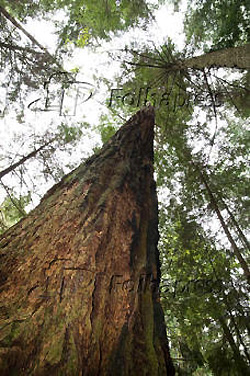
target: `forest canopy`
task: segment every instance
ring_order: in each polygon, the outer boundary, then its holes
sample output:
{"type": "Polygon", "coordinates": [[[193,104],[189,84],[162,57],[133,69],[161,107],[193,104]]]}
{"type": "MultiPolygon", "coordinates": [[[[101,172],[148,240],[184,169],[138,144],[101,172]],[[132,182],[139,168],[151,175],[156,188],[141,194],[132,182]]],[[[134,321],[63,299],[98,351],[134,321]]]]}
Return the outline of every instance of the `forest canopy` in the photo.
{"type": "Polygon", "coordinates": [[[174,1],[126,0],[70,0],[12,1],[0,0],[0,52],[1,56],[0,127],[0,184],[1,190],[0,233],[4,232],[27,214],[39,201],[47,190],[92,153],[100,149],[129,117],[149,102],[155,107],[156,117],[155,123],[154,164],[159,202],[159,218],[161,270],[161,300],[164,310],[171,355],[178,375],[250,375],[250,355],[249,286],[250,282],[249,197],[250,35],[250,2],[235,0],[174,1]],[[175,19],[182,22],[182,31],[174,27],[175,19]],[[175,35],[171,38],[168,33],[172,27],[175,35]],[[43,43],[43,32],[48,39],[43,43]]]}

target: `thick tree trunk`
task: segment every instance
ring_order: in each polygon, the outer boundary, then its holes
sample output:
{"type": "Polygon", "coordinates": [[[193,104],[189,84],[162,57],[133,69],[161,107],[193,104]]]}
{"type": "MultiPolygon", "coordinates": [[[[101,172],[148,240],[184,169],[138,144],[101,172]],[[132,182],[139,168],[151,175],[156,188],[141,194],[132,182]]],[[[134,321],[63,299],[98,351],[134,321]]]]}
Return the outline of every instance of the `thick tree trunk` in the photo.
{"type": "Polygon", "coordinates": [[[0,313],[1,317],[0,344],[0,375],[7,375],[127,375],[173,375],[174,371],[170,357],[164,323],[163,313],[159,300],[158,288],[160,278],[159,257],[157,248],[158,234],[157,226],[158,220],[156,191],[153,179],[153,135],[154,117],[153,108],[149,107],[140,111],[126,123],[100,151],[67,176],[47,193],[40,205],[24,219],[4,234],[0,242],[1,272],[0,276],[1,288],[0,313]]]}

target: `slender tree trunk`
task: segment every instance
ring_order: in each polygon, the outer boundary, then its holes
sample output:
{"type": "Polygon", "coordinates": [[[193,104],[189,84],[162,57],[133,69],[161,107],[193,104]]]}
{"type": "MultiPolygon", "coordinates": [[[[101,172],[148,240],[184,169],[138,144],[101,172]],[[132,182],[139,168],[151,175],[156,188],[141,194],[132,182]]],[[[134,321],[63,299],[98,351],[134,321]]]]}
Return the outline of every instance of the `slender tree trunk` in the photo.
{"type": "Polygon", "coordinates": [[[227,305],[226,303],[227,307],[232,324],[233,323],[239,342],[243,349],[245,356],[248,361],[249,367],[250,365],[250,357],[248,349],[243,339],[241,332],[240,332],[238,324],[237,324],[235,319],[228,304],[227,305]]]}
{"type": "Polygon", "coordinates": [[[39,47],[51,60],[55,60],[55,58],[49,53],[47,49],[38,42],[29,32],[24,29],[22,25],[18,22],[16,20],[6,9],[1,6],[0,7],[0,13],[1,13],[17,28],[22,31],[25,36],[35,45],[39,47]]]}
{"type": "MultiPolygon", "coordinates": [[[[3,14],[5,17],[7,19],[17,28],[32,42],[32,44],[36,46],[42,50],[47,58],[47,60],[48,60],[54,63],[60,70],[65,72],[64,68],[61,65],[57,60],[55,56],[51,55],[47,48],[46,48],[42,45],[26,30],[24,28],[5,8],[1,6],[0,7],[0,14],[3,14]]],[[[13,48],[12,46],[11,51],[13,48]]]]}
{"type": "Polygon", "coordinates": [[[28,47],[23,47],[19,46],[9,43],[4,43],[0,42],[0,48],[6,48],[7,50],[16,51],[20,51],[26,53],[32,53],[34,55],[42,55],[44,54],[28,47]]]}
{"type": "Polygon", "coordinates": [[[248,240],[243,232],[240,227],[239,224],[231,211],[226,203],[223,199],[221,195],[219,195],[220,199],[228,213],[233,224],[237,230],[239,237],[240,238],[243,245],[247,247],[250,252],[250,245],[248,241],[248,240]]]}
{"type": "Polygon", "coordinates": [[[12,164],[8,167],[1,171],[0,172],[0,179],[12,171],[13,171],[18,167],[23,164],[28,160],[34,157],[41,151],[51,144],[56,140],[56,137],[51,140],[47,142],[43,145],[37,149],[33,150],[32,152],[25,156],[15,163],[12,164]]]}
{"type": "Polygon", "coordinates": [[[1,274],[0,376],[9,375],[85,375],[125,375],[174,375],[165,329],[163,313],[160,303],[158,290],[160,277],[159,257],[157,248],[158,234],[158,216],[155,183],[153,179],[153,137],[154,115],[153,108],[149,107],[140,111],[125,124],[99,152],[66,176],[46,194],[39,206],[24,219],[4,234],[0,240],[1,274]]]}
{"type": "MultiPolygon", "coordinates": [[[[231,308],[229,300],[228,302],[228,297],[225,293],[223,289],[222,290],[223,300],[225,305],[231,321],[233,324],[239,341],[244,350],[245,356],[249,363],[250,366],[250,358],[247,347],[243,340],[242,335],[239,328],[234,316],[232,313],[232,309],[231,308]]],[[[217,281],[219,282],[220,279],[214,267],[213,262],[212,260],[211,262],[212,268],[217,281]]],[[[237,290],[236,290],[233,285],[234,290],[234,294],[235,292],[237,295],[237,290]]],[[[245,312],[243,310],[243,313],[241,308],[240,310],[243,314],[244,316],[245,312]]],[[[220,316],[219,320],[221,323],[222,318],[220,316]]],[[[237,306],[237,311],[239,308],[239,303],[237,306]]],[[[237,347],[239,353],[239,349],[237,345],[237,347]]],[[[223,319],[225,322],[224,318],[223,319]]]]}
{"type": "Polygon", "coordinates": [[[226,235],[231,245],[235,255],[237,258],[242,268],[248,284],[250,284],[250,271],[247,263],[234,240],[228,227],[225,222],[223,217],[217,204],[216,198],[215,198],[213,193],[211,190],[206,177],[204,173],[202,172],[198,166],[193,163],[194,166],[199,173],[201,181],[205,186],[210,199],[211,204],[214,209],[217,216],[226,235]]]}
{"type": "Polygon", "coordinates": [[[242,357],[237,345],[236,344],[233,336],[228,326],[224,317],[220,317],[219,320],[221,326],[223,330],[225,336],[231,348],[235,362],[238,367],[238,371],[239,371],[238,375],[246,376],[250,374],[250,370],[249,368],[242,357]]]}

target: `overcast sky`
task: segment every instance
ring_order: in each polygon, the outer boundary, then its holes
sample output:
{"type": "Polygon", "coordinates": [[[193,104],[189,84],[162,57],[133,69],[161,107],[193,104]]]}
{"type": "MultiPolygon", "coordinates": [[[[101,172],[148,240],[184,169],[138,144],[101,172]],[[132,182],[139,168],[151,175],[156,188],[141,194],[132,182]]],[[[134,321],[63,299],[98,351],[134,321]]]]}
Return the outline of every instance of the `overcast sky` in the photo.
{"type": "MultiPolygon", "coordinates": [[[[115,84],[114,76],[120,73],[120,60],[111,60],[107,53],[111,50],[115,52],[131,42],[144,43],[149,44],[161,45],[170,37],[180,51],[184,46],[183,21],[185,9],[184,5],[178,12],[174,12],[174,7],[165,5],[155,12],[155,21],[148,24],[147,30],[136,28],[124,34],[124,36],[112,38],[111,42],[102,42],[102,46],[97,48],[94,53],[88,45],[81,49],[77,48],[71,58],[64,62],[64,68],[69,70],[78,66],[80,70],[76,80],[86,81],[95,85],[94,75],[98,78],[104,77],[115,84]]],[[[14,137],[21,140],[23,133],[26,138],[31,137],[34,130],[37,135],[42,134],[49,126],[53,128],[62,121],[65,117],[59,116],[59,112],[53,111],[46,113],[39,111],[35,112],[28,108],[29,103],[46,95],[41,84],[41,90],[37,92],[33,92],[28,100],[24,110],[24,122],[21,126],[16,120],[16,115],[15,111],[11,111],[6,117],[0,119],[1,126],[0,131],[1,143],[5,149],[6,156],[10,155],[9,141],[14,137]]],[[[78,105],[76,116],[67,116],[66,121],[74,123],[81,120],[94,125],[98,125],[101,113],[109,113],[104,101],[111,97],[105,86],[98,88],[93,98],[85,103],[78,105]]],[[[26,30],[30,32],[42,45],[48,48],[51,53],[55,50],[56,42],[55,30],[53,22],[39,21],[30,19],[25,26],[26,30]]],[[[85,156],[92,153],[92,149],[96,144],[100,143],[100,136],[95,132],[85,130],[86,134],[72,159],[80,160],[81,156],[85,156]]],[[[56,18],[59,19],[65,17],[63,12],[58,12],[56,18]]],[[[25,153],[25,144],[24,147],[20,146],[18,153],[25,153]]],[[[0,203],[6,193],[0,190],[0,203]]],[[[4,178],[7,184],[10,177],[8,176],[4,178]]],[[[3,166],[6,167],[6,160],[3,166]]],[[[41,100],[38,105],[42,104],[41,100]]],[[[16,157],[15,161],[20,158],[16,157]]]]}

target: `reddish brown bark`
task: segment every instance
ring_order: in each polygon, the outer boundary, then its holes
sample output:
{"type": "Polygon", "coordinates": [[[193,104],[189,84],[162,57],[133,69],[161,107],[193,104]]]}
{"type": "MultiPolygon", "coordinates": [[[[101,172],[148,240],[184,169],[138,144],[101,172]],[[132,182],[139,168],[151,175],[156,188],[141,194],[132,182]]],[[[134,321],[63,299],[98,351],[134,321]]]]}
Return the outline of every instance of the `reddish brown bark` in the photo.
{"type": "Polygon", "coordinates": [[[140,111],[126,123],[100,151],[67,176],[47,193],[40,205],[18,224],[5,233],[0,240],[1,273],[0,324],[0,375],[38,375],[173,375],[174,371],[170,357],[158,291],[160,272],[157,246],[158,236],[158,220],[156,192],[153,177],[153,134],[154,118],[153,107],[140,111]]]}

